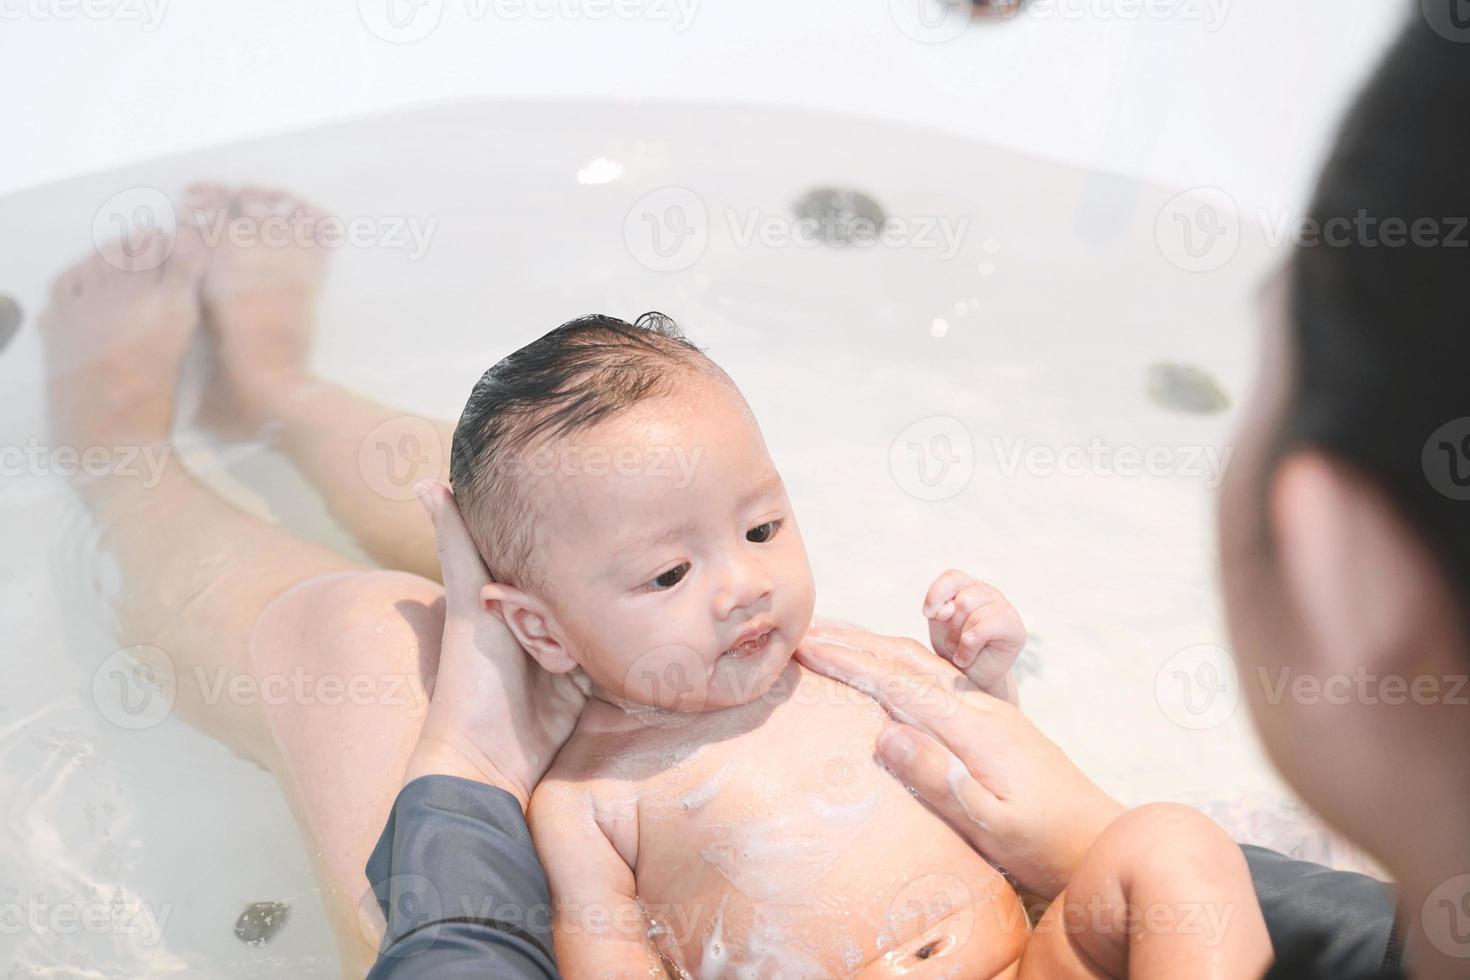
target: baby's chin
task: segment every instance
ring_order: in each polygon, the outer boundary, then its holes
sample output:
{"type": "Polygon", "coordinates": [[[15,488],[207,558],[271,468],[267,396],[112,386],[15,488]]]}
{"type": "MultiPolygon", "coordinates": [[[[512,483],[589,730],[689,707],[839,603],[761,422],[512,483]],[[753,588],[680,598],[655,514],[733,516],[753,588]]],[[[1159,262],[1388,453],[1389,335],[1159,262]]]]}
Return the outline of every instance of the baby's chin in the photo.
{"type": "Polygon", "coordinates": [[[746,704],[765,696],[776,683],[792,659],[799,637],[791,638],[783,626],[772,630],[763,648],[749,656],[738,656],[727,653],[719,657],[709,675],[708,695],[704,710],[717,710],[746,704]]]}

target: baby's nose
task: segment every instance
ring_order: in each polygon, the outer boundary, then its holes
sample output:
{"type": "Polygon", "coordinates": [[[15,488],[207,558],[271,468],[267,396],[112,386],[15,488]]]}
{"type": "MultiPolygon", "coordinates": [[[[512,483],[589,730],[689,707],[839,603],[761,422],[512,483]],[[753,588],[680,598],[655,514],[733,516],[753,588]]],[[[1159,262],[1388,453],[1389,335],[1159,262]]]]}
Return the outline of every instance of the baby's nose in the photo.
{"type": "Polygon", "coordinates": [[[770,596],[773,588],[771,578],[759,564],[752,562],[734,564],[730,577],[721,587],[716,598],[716,613],[720,619],[729,618],[734,612],[754,606],[770,596]]]}

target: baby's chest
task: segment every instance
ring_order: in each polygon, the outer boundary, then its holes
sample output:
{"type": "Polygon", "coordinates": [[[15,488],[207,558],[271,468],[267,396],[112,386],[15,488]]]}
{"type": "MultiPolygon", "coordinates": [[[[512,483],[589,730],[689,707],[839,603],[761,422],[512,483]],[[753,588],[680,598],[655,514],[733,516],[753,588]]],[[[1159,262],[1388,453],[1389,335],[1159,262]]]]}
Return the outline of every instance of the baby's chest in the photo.
{"type": "Polygon", "coordinates": [[[641,893],[728,888],[754,900],[797,900],[854,861],[861,846],[928,815],[873,758],[873,745],[882,720],[875,705],[871,711],[849,705],[787,704],[758,728],[727,739],[711,740],[675,765],[646,779],[638,789],[637,877],[641,893]]]}
{"type": "Polygon", "coordinates": [[[787,975],[837,976],[920,928],[909,913],[914,883],[932,883],[935,875],[981,883],[992,871],[940,820],[873,760],[873,744],[883,719],[868,712],[806,705],[806,713],[795,719],[770,718],[758,731],[705,745],[666,770],[641,782],[637,795],[636,890],[660,937],[688,963],[698,963],[723,949],[726,955],[785,964],[787,975]]]}

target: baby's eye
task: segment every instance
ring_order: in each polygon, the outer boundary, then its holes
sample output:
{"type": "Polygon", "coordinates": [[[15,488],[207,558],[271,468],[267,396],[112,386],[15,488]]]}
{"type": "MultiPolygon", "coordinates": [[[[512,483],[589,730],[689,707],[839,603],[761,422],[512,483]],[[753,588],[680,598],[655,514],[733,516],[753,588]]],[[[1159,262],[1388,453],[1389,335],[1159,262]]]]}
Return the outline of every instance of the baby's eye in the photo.
{"type": "Polygon", "coordinates": [[[785,519],[778,519],[763,524],[751,529],[747,534],[747,539],[755,543],[764,543],[772,539],[785,523],[785,519]]]}
{"type": "Polygon", "coordinates": [[[683,563],[659,575],[648,583],[658,590],[668,589],[679,583],[690,568],[688,563],[683,563]]]}

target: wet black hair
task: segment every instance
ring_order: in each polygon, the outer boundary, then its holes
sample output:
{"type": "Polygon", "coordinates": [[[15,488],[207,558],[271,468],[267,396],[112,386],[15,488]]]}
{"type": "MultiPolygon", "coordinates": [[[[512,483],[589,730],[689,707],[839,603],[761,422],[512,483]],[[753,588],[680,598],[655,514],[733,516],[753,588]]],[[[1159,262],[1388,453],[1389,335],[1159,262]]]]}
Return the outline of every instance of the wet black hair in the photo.
{"type": "Polygon", "coordinates": [[[1276,456],[1299,446],[1318,447],[1365,473],[1382,487],[1441,564],[1470,620],[1470,502],[1443,491],[1445,478],[1470,480],[1470,173],[1470,47],[1433,30],[1415,2],[1414,15],[1349,112],[1315,190],[1310,227],[1322,230],[1322,241],[1296,248],[1291,267],[1289,311],[1293,366],[1285,418],[1277,435],[1276,456]],[[1462,436],[1436,446],[1442,426],[1466,418],[1462,436]],[[1399,226],[1390,237],[1387,219],[1399,226]]]}
{"type": "Polygon", "coordinates": [[[586,430],[638,403],[670,394],[677,379],[693,372],[734,384],[667,315],[650,311],[631,323],[606,315],[588,315],[566,322],[496,363],[476,382],[454,432],[451,452],[450,481],[469,530],[494,579],[546,598],[546,582],[538,529],[545,516],[528,481],[523,479],[529,454],[557,439],[586,430]]]}

